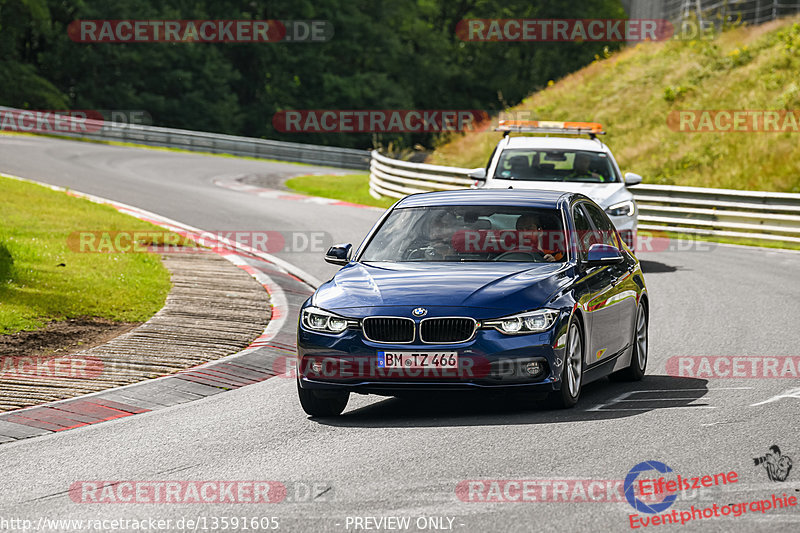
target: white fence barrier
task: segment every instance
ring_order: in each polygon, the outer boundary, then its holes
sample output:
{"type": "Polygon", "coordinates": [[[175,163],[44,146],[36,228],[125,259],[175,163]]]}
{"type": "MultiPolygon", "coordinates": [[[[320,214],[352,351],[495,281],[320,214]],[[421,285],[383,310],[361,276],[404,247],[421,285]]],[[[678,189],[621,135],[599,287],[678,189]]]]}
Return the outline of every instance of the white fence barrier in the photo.
{"type": "MultiPolygon", "coordinates": [[[[769,240],[800,244],[800,194],[640,184],[631,188],[638,206],[640,229],[669,231],[679,233],[712,236],[769,240]]],[[[471,187],[473,181],[467,177],[477,169],[472,169],[412,163],[392,159],[373,151],[370,166],[369,192],[376,197],[401,198],[409,194],[439,190],[451,190],[471,187]]]]}
{"type": "MultiPolygon", "coordinates": [[[[369,151],[343,148],[313,145],[194,131],[88,119],[78,119],[64,115],[63,119],[67,124],[74,123],[75,127],[54,128],[44,129],[40,126],[25,131],[65,137],[124,142],[163,147],[178,148],[186,150],[228,154],[355,169],[368,169],[370,160],[369,151]]],[[[13,114],[18,118],[21,114],[34,112],[0,106],[0,112],[13,114]]],[[[31,124],[31,120],[14,120],[15,124],[31,124]]],[[[53,125],[45,121],[45,125],[53,125]]]]}

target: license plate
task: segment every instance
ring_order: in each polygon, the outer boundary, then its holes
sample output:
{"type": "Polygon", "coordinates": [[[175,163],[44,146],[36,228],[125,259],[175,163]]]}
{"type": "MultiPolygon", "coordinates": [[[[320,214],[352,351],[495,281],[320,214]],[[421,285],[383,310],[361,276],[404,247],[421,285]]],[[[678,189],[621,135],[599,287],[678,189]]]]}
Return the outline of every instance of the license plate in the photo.
{"type": "Polygon", "coordinates": [[[428,369],[441,369],[458,368],[458,352],[378,352],[378,353],[378,368],[428,369]]]}

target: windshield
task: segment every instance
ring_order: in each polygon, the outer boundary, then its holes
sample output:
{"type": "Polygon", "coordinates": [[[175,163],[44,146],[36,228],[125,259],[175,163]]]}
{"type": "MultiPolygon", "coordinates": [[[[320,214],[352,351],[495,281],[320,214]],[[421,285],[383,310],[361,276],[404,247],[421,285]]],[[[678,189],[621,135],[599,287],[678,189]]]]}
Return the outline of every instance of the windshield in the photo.
{"type": "Polygon", "coordinates": [[[494,176],[497,179],[528,181],[559,181],[608,183],[618,181],[608,154],[593,151],[520,149],[507,149],[502,152],[494,176]]]}
{"type": "Polygon", "coordinates": [[[566,260],[565,245],[565,235],[560,212],[555,209],[541,209],[521,207],[487,206],[446,206],[440,207],[400,208],[392,211],[370,241],[361,256],[360,261],[411,262],[437,261],[442,262],[479,262],[494,261],[517,262],[561,262],[566,260]]]}

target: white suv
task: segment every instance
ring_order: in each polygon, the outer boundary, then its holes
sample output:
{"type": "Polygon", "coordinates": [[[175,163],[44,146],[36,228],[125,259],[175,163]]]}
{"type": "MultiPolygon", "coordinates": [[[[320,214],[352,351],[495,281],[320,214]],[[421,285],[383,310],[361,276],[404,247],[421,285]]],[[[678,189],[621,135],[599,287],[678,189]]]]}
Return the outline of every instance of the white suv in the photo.
{"type": "Polygon", "coordinates": [[[595,136],[603,133],[601,125],[592,123],[525,121],[501,121],[496,130],[506,133],[495,149],[485,169],[481,169],[471,175],[475,180],[475,187],[552,190],[583,193],[602,207],[614,223],[625,243],[633,250],[636,242],[638,211],[633,196],[627,187],[641,183],[643,177],[632,173],[626,173],[623,180],[620,170],[609,148],[595,136]],[[509,132],[561,134],[588,134],[590,139],[570,137],[509,137],[509,132]]]}

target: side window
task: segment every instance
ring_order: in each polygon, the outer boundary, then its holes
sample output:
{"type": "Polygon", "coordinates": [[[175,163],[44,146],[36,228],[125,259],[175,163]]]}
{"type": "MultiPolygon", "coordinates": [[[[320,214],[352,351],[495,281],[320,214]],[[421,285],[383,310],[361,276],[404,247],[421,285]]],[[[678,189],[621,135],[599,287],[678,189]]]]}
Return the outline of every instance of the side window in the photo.
{"type": "Polygon", "coordinates": [[[617,241],[617,235],[613,224],[599,208],[591,204],[585,203],[582,204],[593,224],[595,228],[599,232],[598,236],[599,240],[597,242],[620,248],[620,245],[617,241]]]}
{"type": "Polygon", "coordinates": [[[578,203],[573,208],[573,215],[576,233],[575,237],[578,244],[578,248],[579,260],[586,260],[589,247],[593,242],[593,229],[589,221],[588,216],[583,212],[582,204],[578,203]]]}

